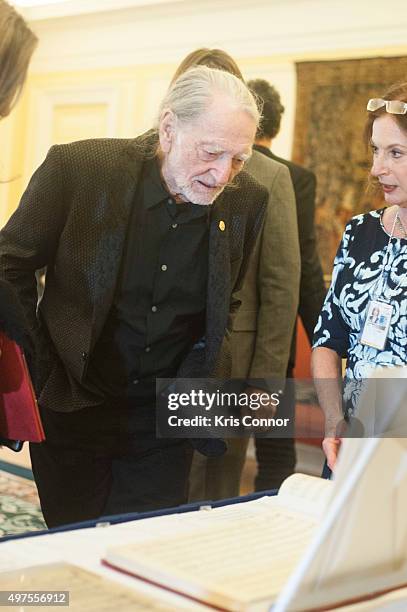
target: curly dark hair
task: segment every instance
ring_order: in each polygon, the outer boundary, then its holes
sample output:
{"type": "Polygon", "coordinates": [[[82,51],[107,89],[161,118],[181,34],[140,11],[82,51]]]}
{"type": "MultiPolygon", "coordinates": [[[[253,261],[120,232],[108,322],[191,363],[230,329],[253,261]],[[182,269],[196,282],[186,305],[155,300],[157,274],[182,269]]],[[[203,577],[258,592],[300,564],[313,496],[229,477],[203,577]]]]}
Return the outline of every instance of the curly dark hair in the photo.
{"type": "Polygon", "coordinates": [[[263,79],[249,80],[247,84],[250,90],[254,93],[256,97],[260,99],[263,104],[262,111],[262,119],[256,135],[256,139],[265,137],[274,138],[279,132],[282,115],[285,109],[281,102],[280,96],[277,90],[269,83],[263,79]]]}

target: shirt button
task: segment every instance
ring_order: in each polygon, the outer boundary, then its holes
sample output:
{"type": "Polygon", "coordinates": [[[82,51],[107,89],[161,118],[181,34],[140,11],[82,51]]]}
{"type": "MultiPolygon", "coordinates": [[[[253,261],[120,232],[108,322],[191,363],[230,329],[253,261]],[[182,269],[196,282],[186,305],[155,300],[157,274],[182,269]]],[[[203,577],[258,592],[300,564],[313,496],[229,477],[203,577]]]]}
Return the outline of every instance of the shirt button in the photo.
{"type": "Polygon", "coordinates": [[[162,272],[163,271],[166,271],[167,269],[167,265],[163,264],[161,267],[162,272]]]}
{"type": "Polygon", "coordinates": [[[174,200],[171,198],[168,199],[168,204],[170,204],[170,205],[174,203],[174,200]]]}
{"type": "Polygon", "coordinates": [[[134,379],[133,381],[132,379],[132,384],[135,385],[136,385],[140,382],[139,381],[138,379],[134,379]]]}
{"type": "Polygon", "coordinates": [[[178,224],[176,223],[174,223],[170,226],[174,229],[178,227],[178,224]]]}
{"type": "Polygon", "coordinates": [[[148,347],[144,347],[146,348],[144,349],[146,353],[150,352],[151,348],[150,346],[146,346],[148,347]]]}
{"type": "Polygon", "coordinates": [[[158,308],[157,310],[157,306],[152,306],[151,309],[151,311],[155,313],[156,311],[157,313],[158,308]]]}

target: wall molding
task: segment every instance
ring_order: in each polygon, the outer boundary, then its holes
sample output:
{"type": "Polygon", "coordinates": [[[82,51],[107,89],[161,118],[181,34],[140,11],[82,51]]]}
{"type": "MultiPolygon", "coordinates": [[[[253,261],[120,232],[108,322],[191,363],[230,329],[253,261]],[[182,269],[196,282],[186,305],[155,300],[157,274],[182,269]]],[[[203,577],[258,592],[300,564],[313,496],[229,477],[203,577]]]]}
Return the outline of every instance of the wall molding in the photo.
{"type": "Polygon", "coordinates": [[[379,53],[392,54],[397,47],[407,51],[407,13],[404,0],[393,0],[391,13],[381,0],[371,0],[367,11],[365,1],[344,2],[340,0],[256,0],[250,3],[239,0],[195,0],[183,1],[158,0],[148,5],[128,6],[109,11],[36,21],[32,24],[39,36],[40,42],[32,67],[32,72],[47,72],[151,64],[176,63],[191,50],[200,46],[221,47],[239,58],[264,57],[289,58],[293,61],[306,55],[320,60],[322,55],[341,57],[351,50],[354,57],[372,56],[379,53]],[[397,22],[393,17],[397,13],[397,22]]]}
{"type": "Polygon", "coordinates": [[[47,152],[53,143],[52,137],[54,109],[61,105],[75,105],[79,107],[89,104],[104,104],[107,109],[107,120],[106,137],[112,137],[117,136],[119,112],[119,93],[116,87],[99,87],[92,84],[88,86],[81,85],[53,86],[52,84],[44,87],[33,86],[30,91],[28,103],[28,123],[31,127],[27,134],[26,153],[24,167],[24,176],[26,183],[34,169],[41,164],[47,152]],[[37,121],[40,116],[42,121],[37,121]]]}

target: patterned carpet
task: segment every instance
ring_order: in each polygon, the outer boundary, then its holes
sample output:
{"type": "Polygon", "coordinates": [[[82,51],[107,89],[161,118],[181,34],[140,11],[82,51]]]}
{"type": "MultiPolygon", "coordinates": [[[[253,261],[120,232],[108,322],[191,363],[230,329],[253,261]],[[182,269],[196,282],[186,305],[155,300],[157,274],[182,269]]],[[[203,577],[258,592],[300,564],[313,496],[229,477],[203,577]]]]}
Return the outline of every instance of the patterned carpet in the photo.
{"type": "Polygon", "coordinates": [[[29,470],[25,470],[4,462],[0,462],[0,538],[6,535],[19,534],[31,531],[41,530],[46,528],[40,508],[36,487],[29,470]]]}

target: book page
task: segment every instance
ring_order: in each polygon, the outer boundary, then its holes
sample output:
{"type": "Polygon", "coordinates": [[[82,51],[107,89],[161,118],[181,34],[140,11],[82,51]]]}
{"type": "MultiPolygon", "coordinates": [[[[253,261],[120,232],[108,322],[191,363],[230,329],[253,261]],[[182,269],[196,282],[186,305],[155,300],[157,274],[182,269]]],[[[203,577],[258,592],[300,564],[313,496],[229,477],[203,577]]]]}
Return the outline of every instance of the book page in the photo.
{"type": "Polygon", "coordinates": [[[278,495],[278,503],[291,510],[317,517],[321,517],[324,513],[328,504],[333,491],[333,482],[322,478],[310,476],[298,473],[291,476],[286,479],[281,486],[278,495]]]}
{"type": "MultiPolygon", "coordinates": [[[[74,612],[124,612],[178,612],[178,608],[157,602],[151,598],[97,575],[70,564],[62,563],[56,563],[21,569],[0,574],[0,591],[14,591],[16,597],[25,591],[41,591],[46,592],[57,591],[58,601],[63,601],[62,591],[69,591],[69,606],[60,604],[55,606],[47,604],[46,609],[50,611],[54,610],[74,612]]],[[[6,610],[31,610],[33,604],[27,605],[14,603],[13,607],[9,606],[1,607],[6,610]]],[[[45,609],[38,602],[35,606],[45,609]]]]}
{"type": "Polygon", "coordinates": [[[343,440],[341,452],[343,456],[338,463],[334,485],[336,492],[316,533],[315,538],[289,580],[275,605],[276,612],[314,608],[325,609],[341,605],[346,601],[356,601],[378,595],[392,589],[406,586],[407,562],[406,549],[399,552],[396,547],[397,537],[395,531],[396,518],[398,510],[405,516],[407,497],[407,450],[404,439],[400,445],[398,439],[348,439],[343,440]]]}

